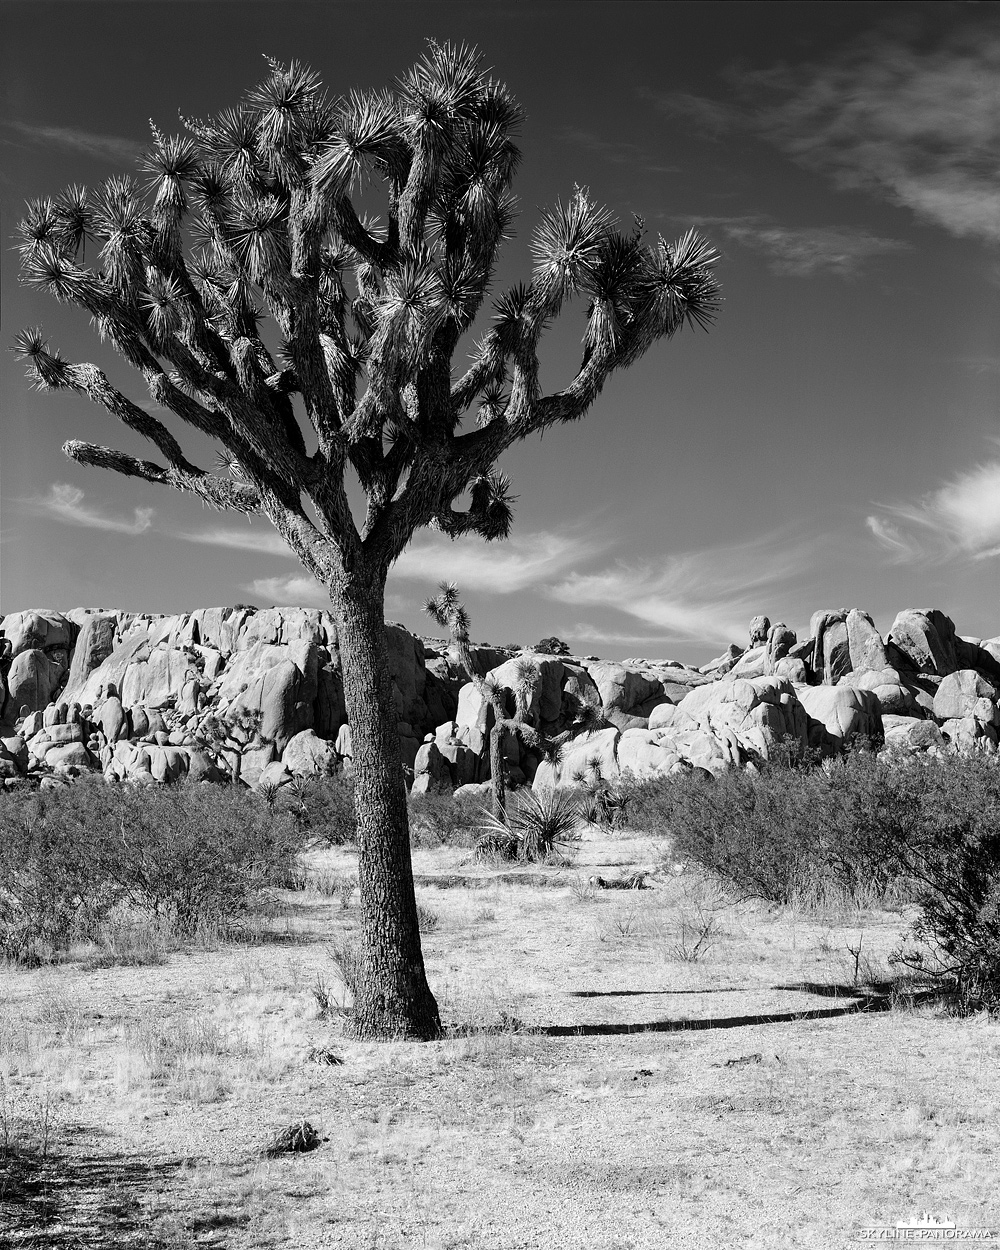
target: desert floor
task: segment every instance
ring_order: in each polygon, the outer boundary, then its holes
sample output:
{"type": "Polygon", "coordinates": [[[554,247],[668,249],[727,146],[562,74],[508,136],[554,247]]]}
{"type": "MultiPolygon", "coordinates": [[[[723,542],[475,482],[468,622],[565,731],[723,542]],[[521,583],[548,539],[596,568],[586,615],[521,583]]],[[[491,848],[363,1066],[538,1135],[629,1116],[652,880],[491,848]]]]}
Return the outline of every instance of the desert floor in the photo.
{"type": "Polygon", "coordinates": [[[775,908],[723,899],[694,870],[661,864],[661,846],[651,839],[620,836],[585,840],[570,868],[489,869],[453,847],[414,852],[427,965],[450,1035],[436,1044],[359,1044],[342,1036],[346,993],[333,955],[358,925],[355,861],[347,849],[312,855],[308,890],[285,895],[283,911],[257,941],[169,954],[159,965],[94,968],[84,949],[68,962],[35,970],[0,968],[0,1243],[12,1247],[278,1247],[427,1248],[838,1247],[855,1244],[861,1225],[890,1225],[929,1209],[968,1227],[1000,1228],[1000,1022],[870,997],[858,985],[884,974],[886,957],[907,930],[908,917],[898,912],[775,908]],[[261,1157],[274,1132],[303,1117],[319,1130],[323,1142],[311,1153],[261,1157]],[[658,868],[646,891],[602,890],[586,884],[594,873],[612,879],[634,868],[658,868]]]}

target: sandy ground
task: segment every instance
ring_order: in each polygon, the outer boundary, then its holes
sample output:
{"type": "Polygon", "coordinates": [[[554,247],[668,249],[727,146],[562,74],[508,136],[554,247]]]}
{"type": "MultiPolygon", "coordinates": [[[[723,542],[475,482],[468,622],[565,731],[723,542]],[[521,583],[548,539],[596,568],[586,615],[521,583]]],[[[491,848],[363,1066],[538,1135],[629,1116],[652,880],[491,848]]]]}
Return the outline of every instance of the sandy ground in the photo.
{"type": "MultiPolygon", "coordinates": [[[[311,891],[287,897],[288,911],[265,943],[170,955],[165,965],[90,970],[78,962],[32,971],[0,969],[0,1139],[13,1147],[0,1172],[0,1245],[70,1247],[399,1247],[838,1247],[856,1244],[859,1225],[893,1224],[928,1208],[966,1227],[1000,1227],[997,1112],[1000,1107],[1000,1023],[944,1017],[931,1008],[862,1011],[850,952],[863,932],[861,977],[876,973],[906,930],[906,916],[888,912],[800,912],[725,901],[691,871],[659,873],[644,891],[594,890],[586,880],[657,866],[659,847],[650,839],[585,841],[572,868],[504,872],[465,862],[469,852],[445,848],[414,853],[419,902],[430,913],[424,941],[428,972],[452,1035],[436,1044],[359,1044],[343,1038],[341,1016],[320,1014],[319,1000],[348,1002],[330,947],[357,930],[357,902],[311,891]],[[265,1159],[259,1153],[276,1130],[304,1116],[324,1138],[315,1152],[265,1159]],[[317,1062],[323,1048],[341,1062],[317,1062]]],[[[351,854],[340,849],[314,857],[313,872],[329,880],[355,871],[351,854]]]]}

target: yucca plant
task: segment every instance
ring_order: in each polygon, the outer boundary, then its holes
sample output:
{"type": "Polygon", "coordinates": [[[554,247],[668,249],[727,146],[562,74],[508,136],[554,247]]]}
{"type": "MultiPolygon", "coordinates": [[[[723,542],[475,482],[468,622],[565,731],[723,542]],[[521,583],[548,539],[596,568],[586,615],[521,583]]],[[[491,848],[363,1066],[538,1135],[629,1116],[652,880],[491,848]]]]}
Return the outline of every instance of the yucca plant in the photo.
{"type": "Polygon", "coordinates": [[[521,790],[505,811],[503,820],[489,813],[485,814],[484,831],[477,845],[477,854],[540,863],[550,861],[580,839],[581,814],[576,796],[566,789],[554,787],[539,791],[521,790]]]}
{"type": "Polygon", "coordinates": [[[640,223],[626,235],[583,188],[543,215],[533,235],[531,279],[498,296],[469,368],[453,377],[453,353],[483,307],[501,245],[511,231],[521,109],[472,48],[431,43],[425,56],[388,90],[330,98],[311,69],[269,61],[264,82],[215,118],[185,121],[185,135],[154,134],[137,179],[116,176],[92,193],[78,188],[30,203],[19,230],[24,282],[84,310],[97,330],[141,375],[151,403],[171,416],[165,421],[128,397],[94,364],[71,362],[49,347],[40,329],[22,331],[15,346],[34,385],[84,394],[153,445],[159,457],[143,460],[112,447],[72,440],[63,448],[74,461],[197,495],[215,507],[268,518],[306,569],[328,590],[338,630],[348,716],[353,731],[364,964],[354,1021],[360,1036],[428,1038],[440,1033],[439,1014],[424,973],[411,871],[406,805],[384,624],[384,588],[388,570],[420,527],[503,539],[513,520],[509,483],[494,466],[514,442],[584,416],[609,377],[686,324],[708,326],[719,304],[712,248],[692,232],[675,244],[644,240],[640,223]],[[581,364],[565,388],[543,395],[537,350],[543,330],[578,295],[587,309],[581,364]],[[176,434],[189,426],[221,448],[223,472],[207,470],[188,458],[176,434]],[[373,222],[358,212],[357,193],[375,182],[386,214],[373,222]],[[348,491],[349,474],[367,498],[364,519],[355,522],[348,491]]]}

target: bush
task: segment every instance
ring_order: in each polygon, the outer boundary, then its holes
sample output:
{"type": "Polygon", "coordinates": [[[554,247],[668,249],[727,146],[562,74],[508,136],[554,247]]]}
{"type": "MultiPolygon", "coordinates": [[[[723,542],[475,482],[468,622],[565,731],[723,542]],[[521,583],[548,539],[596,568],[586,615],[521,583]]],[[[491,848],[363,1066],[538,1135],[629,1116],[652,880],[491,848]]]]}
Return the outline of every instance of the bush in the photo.
{"type": "Polygon", "coordinates": [[[417,847],[456,846],[465,847],[474,845],[484,817],[484,801],[477,796],[426,793],[410,795],[408,799],[411,843],[417,847]]]}
{"type": "Polygon", "coordinates": [[[899,952],[896,958],[948,990],[960,1011],[1000,1011],[1000,761],[981,755],[920,759],[858,750],[821,765],[764,764],[758,771],[728,772],[710,781],[691,776],[640,783],[629,799],[634,822],[671,836],[671,857],[690,857],[743,895],[781,903],[821,901],[835,894],[857,902],[913,900],[920,911],[913,932],[933,948],[932,958],[899,952]]]}
{"type": "Polygon", "coordinates": [[[1000,1015],[1000,769],[996,761],[981,757],[954,757],[924,771],[920,824],[907,845],[907,870],[919,886],[920,915],[915,926],[915,936],[929,943],[934,951],[933,967],[918,957],[904,960],[948,990],[958,1010],[964,1013],[985,1010],[1000,1015]]]}
{"type": "Polygon", "coordinates": [[[259,905],[268,891],[288,878],[307,834],[289,812],[273,811],[262,797],[240,788],[190,784],[162,787],[109,786],[101,780],[87,779],[61,789],[0,796],[0,948],[8,958],[30,959],[45,950],[62,950],[81,938],[99,941],[110,916],[124,906],[151,913],[185,935],[193,935],[202,925],[223,923],[259,905]]]}
{"type": "Polygon", "coordinates": [[[343,845],[355,841],[357,833],[353,779],[342,774],[333,776],[315,777],[301,777],[276,791],[275,804],[279,809],[289,811],[294,816],[303,832],[330,845],[343,845]]]}

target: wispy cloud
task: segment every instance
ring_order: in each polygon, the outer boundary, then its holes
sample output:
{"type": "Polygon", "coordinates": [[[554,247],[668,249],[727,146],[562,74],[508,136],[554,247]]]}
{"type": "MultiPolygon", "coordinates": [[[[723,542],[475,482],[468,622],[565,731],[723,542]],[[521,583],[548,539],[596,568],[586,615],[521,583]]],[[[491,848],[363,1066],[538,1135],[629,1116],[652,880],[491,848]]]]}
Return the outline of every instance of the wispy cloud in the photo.
{"type": "Polygon", "coordinates": [[[745,635],[747,620],[786,582],[815,566],[820,540],[796,540],[783,531],[741,543],[631,564],[621,561],[595,574],[571,574],[550,589],[549,595],[561,602],[615,609],[664,632],[656,637],[678,641],[716,641],[725,643],[745,635]]]}
{"type": "Polygon", "coordinates": [[[79,152],[114,163],[132,162],[143,152],[144,144],[120,136],[99,134],[70,127],[41,126],[18,122],[6,122],[6,126],[28,140],[42,146],[55,147],[79,152]]]}
{"type": "Polygon", "coordinates": [[[95,507],[86,504],[84,491],[70,484],[55,483],[50,486],[48,495],[31,497],[21,501],[22,505],[33,514],[76,526],[135,535],[143,533],[150,529],[155,512],[153,508],[135,508],[132,520],[110,515],[95,507]]]}
{"type": "Polygon", "coordinates": [[[313,578],[305,574],[280,577],[278,576],[257,579],[244,588],[254,595],[278,606],[305,606],[329,608],[330,604],[329,593],[313,578]]]}
{"type": "Polygon", "coordinates": [[[195,543],[256,552],[262,554],[293,557],[293,553],[277,532],[266,521],[262,521],[258,527],[225,528],[219,527],[193,532],[175,532],[172,537],[195,543]]]}
{"type": "Polygon", "coordinates": [[[992,18],[970,23],[947,41],[925,44],[875,37],[826,64],[744,74],[741,82],[757,100],[766,101],[755,115],[761,132],[803,165],[829,173],[840,188],[862,188],[875,192],[956,234],[1000,240],[1000,175],[996,154],[1000,146],[1000,25],[992,18]]]}
{"type": "Polygon", "coordinates": [[[568,640],[618,646],[636,646],[645,647],[675,640],[674,635],[667,633],[650,633],[638,634],[604,629],[585,622],[578,622],[574,625],[556,628],[556,635],[564,640],[568,640]]]}
{"type": "Polygon", "coordinates": [[[645,87],[639,87],[636,94],[666,117],[683,122],[702,138],[718,140],[725,134],[746,124],[746,118],[730,105],[717,100],[680,91],[655,91],[645,87]]]}
{"type": "Polygon", "coordinates": [[[735,219],[721,228],[735,242],[768,256],[770,270],[782,277],[809,277],[821,274],[831,274],[847,279],[859,277],[865,263],[876,257],[908,249],[909,245],[901,241],[876,236],[863,229],[844,227],[787,226],[767,223],[766,219],[735,219]]]}
{"type": "Polygon", "coordinates": [[[867,517],[866,523],[876,540],[895,562],[934,562],[957,557],[977,560],[1000,556],[1000,461],[990,461],[959,475],[915,504],[880,505],[878,512],[867,517]]]}
{"type": "Polygon", "coordinates": [[[520,534],[504,542],[491,544],[477,538],[463,538],[453,542],[443,535],[430,535],[419,538],[405,551],[390,572],[390,579],[422,580],[432,585],[444,580],[457,583],[461,590],[492,594],[514,593],[549,581],[573,566],[593,558],[610,544],[606,538],[581,525],[571,530],[520,534]]]}

